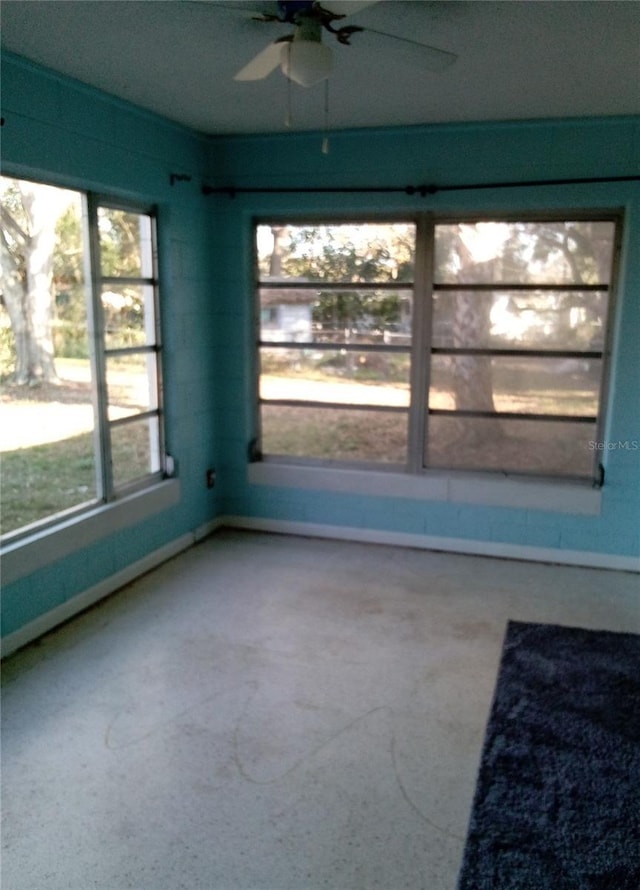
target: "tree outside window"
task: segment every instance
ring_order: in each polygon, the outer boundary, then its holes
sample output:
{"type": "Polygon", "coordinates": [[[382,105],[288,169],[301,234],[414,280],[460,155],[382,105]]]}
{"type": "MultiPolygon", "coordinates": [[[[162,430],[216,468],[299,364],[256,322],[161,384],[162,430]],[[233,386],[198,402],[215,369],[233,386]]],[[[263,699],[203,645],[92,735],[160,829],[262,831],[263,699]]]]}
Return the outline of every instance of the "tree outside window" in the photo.
{"type": "Polygon", "coordinates": [[[151,213],[112,205],[87,194],[23,180],[1,178],[0,185],[2,220],[0,231],[2,262],[0,325],[0,373],[2,381],[0,439],[2,479],[2,534],[7,534],[97,502],[113,499],[123,487],[161,472],[161,437],[158,377],[159,341],[157,334],[154,223],[151,213]]]}
{"type": "Polygon", "coordinates": [[[604,411],[603,385],[616,226],[616,218],[491,219],[442,221],[426,215],[415,222],[260,223],[255,230],[261,311],[260,344],[259,454],[269,457],[361,464],[392,464],[416,473],[429,468],[490,471],[594,479],[597,470],[588,442],[594,439],[604,411]],[[307,314],[304,338],[294,336],[293,320],[307,314]]]}

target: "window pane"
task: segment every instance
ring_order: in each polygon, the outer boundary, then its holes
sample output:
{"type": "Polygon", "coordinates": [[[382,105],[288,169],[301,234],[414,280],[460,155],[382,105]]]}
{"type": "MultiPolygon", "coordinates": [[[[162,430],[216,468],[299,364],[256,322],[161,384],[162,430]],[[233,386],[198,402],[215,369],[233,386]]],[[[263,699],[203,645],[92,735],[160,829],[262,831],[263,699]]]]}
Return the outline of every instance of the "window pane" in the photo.
{"type": "Polygon", "coordinates": [[[111,438],[112,464],[114,484],[117,488],[141,478],[147,474],[159,471],[161,467],[159,444],[159,422],[157,416],[117,426],[111,426],[111,438]]]}
{"type": "Polygon", "coordinates": [[[409,345],[411,341],[412,290],[360,290],[328,291],[287,288],[261,287],[260,292],[261,324],[261,339],[265,342],[320,342],[395,343],[399,345],[409,345]]]}
{"type": "Polygon", "coordinates": [[[4,385],[0,415],[1,509],[2,529],[3,534],[96,498],[96,478],[94,456],[93,418],[88,363],[83,367],[77,361],[73,378],[65,367],[66,374],[57,386],[43,385],[35,389],[26,390],[12,385],[4,385]]]}
{"type": "Polygon", "coordinates": [[[260,339],[265,342],[310,342],[314,339],[313,328],[313,310],[319,298],[319,292],[307,290],[260,288],[260,339]]]}
{"type": "Polygon", "coordinates": [[[130,285],[120,288],[110,287],[103,290],[101,295],[105,330],[105,344],[107,349],[112,349],[155,344],[154,303],[154,291],[152,285],[130,285]]]}
{"type": "Polygon", "coordinates": [[[265,454],[312,458],[317,459],[362,462],[381,462],[405,464],[407,457],[408,414],[345,409],[299,408],[263,404],[261,412],[262,430],[262,446],[265,454]]]}
{"type": "Polygon", "coordinates": [[[521,357],[455,356],[436,355],[432,357],[429,407],[433,409],[493,411],[562,415],[597,415],[602,362],[595,359],[561,359],[521,357]]]}
{"type": "Polygon", "coordinates": [[[156,410],[158,406],[157,387],[155,378],[156,360],[155,352],[107,357],[106,364],[106,372],[109,403],[109,419],[113,420],[151,410],[156,410]]]}
{"type": "MultiPolygon", "coordinates": [[[[2,532],[8,532],[113,493],[108,464],[103,486],[97,481],[97,448],[103,439],[95,431],[96,406],[102,408],[103,380],[93,378],[89,341],[92,305],[84,275],[93,241],[84,244],[84,225],[94,226],[96,219],[92,197],[42,184],[0,178],[3,246],[0,317],[0,375],[3,384],[0,426],[0,451],[2,455],[2,532]]],[[[155,347],[155,284],[103,281],[101,296],[107,349],[135,348],[131,355],[104,357],[105,342],[95,343],[99,370],[105,357],[109,415],[114,419],[158,409],[157,354],[138,352],[137,347],[155,347]]],[[[96,209],[102,278],[154,278],[153,219],[148,213],[124,212],[106,207],[96,209]]],[[[159,469],[159,418],[114,433],[116,482],[159,469]],[[123,458],[123,444],[131,446],[136,430],[146,438],[142,464],[130,454],[123,458]]]]}
{"type": "Polygon", "coordinates": [[[608,298],[607,291],[564,292],[560,291],[479,292],[459,290],[436,293],[433,302],[433,346],[438,347],[553,349],[594,351],[604,349],[608,298]]]}
{"type": "Polygon", "coordinates": [[[610,281],[615,227],[612,221],[491,222],[485,222],[436,225],[435,243],[435,281],[439,283],[474,283],[508,282],[565,284],[606,284],[610,281]]]}
{"type": "Polygon", "coordinates": [[[530,421],[503,419],[454,418],[432,415],[429,419],[429,434],[425,457],[425,465],[436,468],[462,469],[533,473],[540,475],[564,475],[591,478],[593,470],[593,451],[588,444],[595,439],[595,424],[545,421],[530,421]]]}
{"type": "MultiPolygon", "coordinates": [[[[565,221],[561,222],[488,222],[436,225],[435,290],[432,319],[434,348],[521,349],[564,352],[604,351],[615,228],[614,221],[565,221]],[[529,290],[500,290],[500,283],[531,285],[529,290]],[[568,290],[580,285],[601,286],[599,290],[568,290]],[[455,291],[438,290],[438,285],[459,284],[455,291]],[[542,284],[555,286],[553,290],[535,289],[542,284]]],[[[513,356],[431,355],[429,409],[493,411],[547,415],[594,416],[598,415],[602,367],[601,359],[513,356]]],[[[587,447],[595,432],[595,424],[508,419],[429,416],[425,456],[429,466],[592,477],[593,452],[587,447]]]]}
{"type": "MultiPolygon", "coordinates": [[[[428,416],[430,465],[591,476],[593,452],[586,447],[595,425],[576,421],[601,415],[599,402],[604,359],[576,358],[576,354],[604,353],[614,248],[615,220],[451,222],[434,225],[434,272],[424,318],[432,339],[419,342],[429,368],[428,410],[540,415],[545,420],[534,421],[428,416]],[[487,355],[446,355],[447,350],[482,349],[487,355]],[[576,417],[575,423],[553,421],[558,416],[576,417]],[[463,437],[448,439],[450,430],[463,437]],[[516,355],[491,354],[511,350],[516,355]],[[459,456],[447,453],[456,446],[459,456]]],[[[260,387],[263,453],[320,459],[350,459],[341,436],[346,430],[357,461],[390,460],[362,444],[358,422],[367,419],[373,431],[394,420],[394,414],[370,408],[397,408],[403,410],[403,439],[394,461],[404,465],[407,455],[406,417],[411,405],[411,348],[423,332],[413,330],[413,286],[416,232],[413,223],[311,223],[289,225],[274,223],[256,226],[260,331],[260,387]],[[276,405],[287,401],[300,403],[300,407],[276,405]],[[319,405],[351,406],[341,411],[319,405]],[[385,351],[389,346],[400,347],[403,352],[385,351]]],[[[424,402],[422,387],[415,394],[416,403],[424,402]]]]}
{"type": "Polygon", "coordinates": [[[0,373],[2,380],[0,423],[2,530],[3,534],[96,498],[96,478],[93,451],[94,418],[88,341],[81,197],[80,193],[22,180],[0,178],[3,250],[0,287],[3,302],[0,308],[0,373]],[[31,276],[31,297],[27,299],[28,268],[31,276]]]}
{"type": "Polygon", "coordinates": [[[293,281],[368,282],[409,281],[413,280],[415,226],[410,223],[337,223],[331,224],[277,225],[258,225],[256,234],[260,281],[293,281]]]}
{"type": "Polygon", "coordinates": [[[130,277],[153,277],[152,252],[152,237],[151,220],[149,216],[101,206],[98,210],[98,222],[100,238],[101,272],[103,276],[130,277]]]}
{"type": "Polygon", "coordinates": [[[262,449],[265,453],[324,459],[407,463],[407,414],[345,409],[341,410],[313,407],[321,402],[343,405],[409,408],[410,360],[415,239],[414,223],[373,223],[275,224],[257,226],[256,241],[260,282],[259,290],[260,336],[263,343],[302,343],[308,347],[285,349],[263,347],[260,351],[260,395],[263,400],[305,401],[310,407],[297,408],[262,404],[262,449]],[[359,351],[353,346],[377,346],[401,346],[407,352],[359,351]],[[332,349],[318,349],[312,344],[336,344],[332,349]]]}
{"type": "Polygon", "coordinates": [[[283,399],[365,405],[408,406],[409,401],[410,354],[375,352],[361,352],[342,350],[303,350],[262,348],[261,355],[260,397],[264,399],[283,399]]]}

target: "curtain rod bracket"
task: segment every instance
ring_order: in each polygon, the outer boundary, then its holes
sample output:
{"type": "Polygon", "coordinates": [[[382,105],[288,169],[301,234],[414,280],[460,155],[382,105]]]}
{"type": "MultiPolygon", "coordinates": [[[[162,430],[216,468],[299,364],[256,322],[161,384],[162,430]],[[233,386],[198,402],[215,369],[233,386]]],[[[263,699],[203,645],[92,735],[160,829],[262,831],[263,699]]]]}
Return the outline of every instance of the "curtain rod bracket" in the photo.
{"type": "Polygon", "coordinates": [[[431,185],[407,186],[404,190],[406,194],[411,195],[418,194],[422,197],[426,197],[428,195],[434,195],[440,190],[435,184],[429,184],[431,185]]]}

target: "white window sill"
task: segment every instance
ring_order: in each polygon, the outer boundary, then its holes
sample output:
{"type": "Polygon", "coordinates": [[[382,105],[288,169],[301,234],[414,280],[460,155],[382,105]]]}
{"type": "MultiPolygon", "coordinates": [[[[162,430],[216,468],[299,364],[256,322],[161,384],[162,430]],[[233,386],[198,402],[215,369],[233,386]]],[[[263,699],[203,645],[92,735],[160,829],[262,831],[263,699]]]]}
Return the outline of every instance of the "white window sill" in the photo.
{"type": "Polygon", "coordinates": [[[489,474],[435,471],[421,475],[353,469],[317,467],[265,461],[248,464],[248,481],[253,484],[383,497],[393,497],[489,506],[496,506],[580,515],[599,515],[601,511],[601,491],[590,487],[587,483],[496,476],[489,474]]]}
{"type": "Polygon", "coordinates": [[[103,504],[65,519],[54,525],[35,532],[31,535],[2,546],[0,553],[2,560],[2,584],[6,585],[71,554],[121,529],[138,523],[178,503],[180,499],[180,484],[178,479],[168,479],[108,504],[103,504]]]}

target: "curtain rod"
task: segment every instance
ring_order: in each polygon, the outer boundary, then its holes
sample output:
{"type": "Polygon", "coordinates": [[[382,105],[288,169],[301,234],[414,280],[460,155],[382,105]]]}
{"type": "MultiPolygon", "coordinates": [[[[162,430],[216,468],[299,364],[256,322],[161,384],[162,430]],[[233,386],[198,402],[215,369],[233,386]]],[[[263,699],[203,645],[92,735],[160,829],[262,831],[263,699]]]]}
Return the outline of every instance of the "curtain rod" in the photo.
{"type": "Polygon", "coordinates": [[[213,187],[205,184],[201,190],[204,195],[224,194],[231,198],[241,194],[338,193],[350,194],[363,193],[402,193],[410,196],[417,195],[424,197],[442,192],[531,187],[640,181],[640,175],[630,175],[628,176],[595,177],[537,180],[514,181],[468,184],[423,185],[400,187],[391,186],[353,187],[330,186],[326,187],[239,187],[229,186],[213,187]]]}

